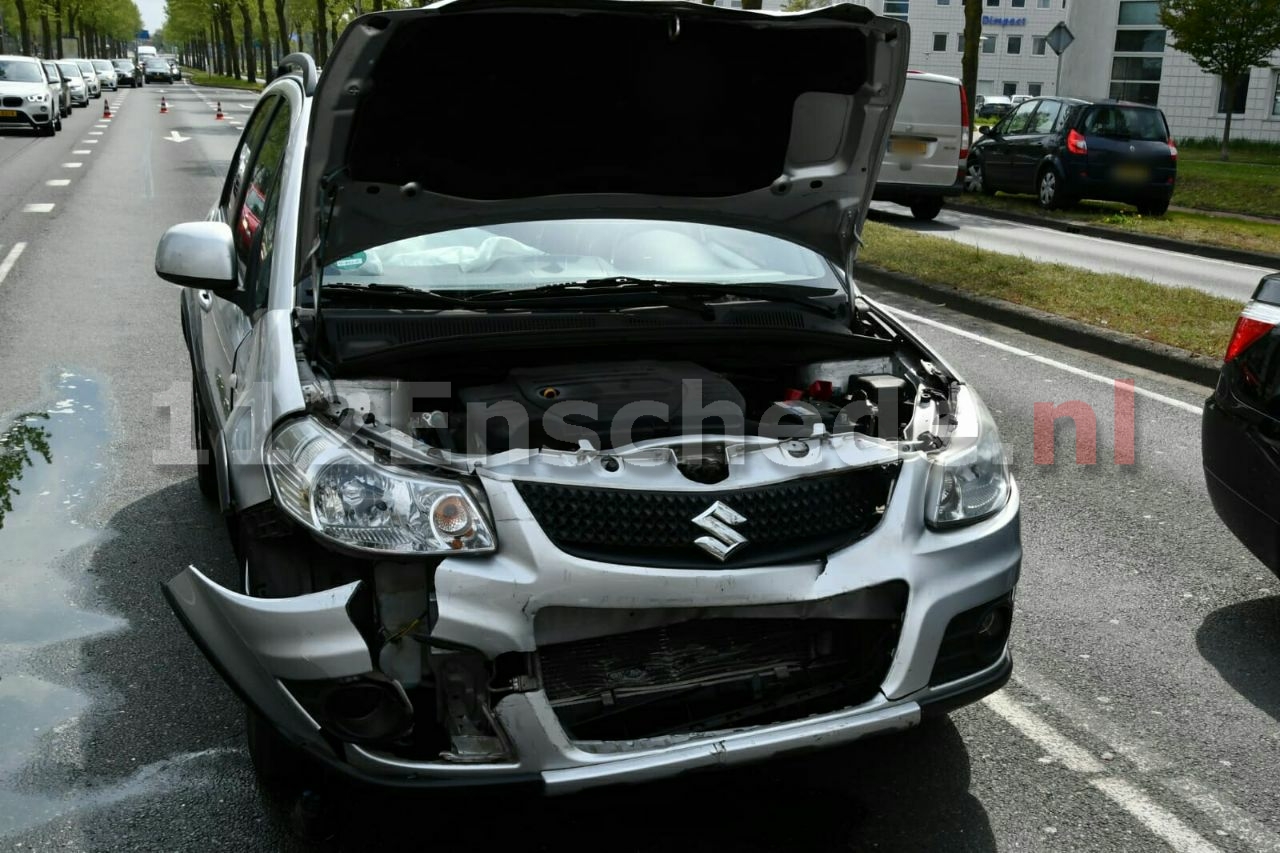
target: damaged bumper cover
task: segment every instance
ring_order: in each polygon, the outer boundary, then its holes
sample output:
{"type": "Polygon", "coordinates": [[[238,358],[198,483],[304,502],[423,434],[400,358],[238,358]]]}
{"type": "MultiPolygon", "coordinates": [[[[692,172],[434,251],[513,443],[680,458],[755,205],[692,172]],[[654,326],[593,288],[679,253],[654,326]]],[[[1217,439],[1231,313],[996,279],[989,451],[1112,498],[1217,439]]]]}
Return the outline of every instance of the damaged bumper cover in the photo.
{"type": "MultiPolygon", "coordinates": [[[[655,613],[715,615],[725,621],[758,616],[801,620],[836,616],[856,622],[859,596],[890,584],[908,590],[894,630],[892,648],[872,690],[848,706],[757,725],[727,724],[710,729],[625,738],[576,736],[546,683],[532,683],[493,702],[492,718],[509,751],[503,760],[410,759],[392,750],[334,737],[290,688],[301,682],[379,677],[369,645],[349,613],[361,582],[294,598],[260,599],[231,592],[190,567],[168,582],[165,592],[180,620],[230,685],[290,741],[344,776],[388,787],[435,787],[491,784],[529,785],[559,794],[612,783],[649,781],[700,769],[744,763],[792,752],[822,749],[917,725],[923,717],[967,704],[1003,686],[1012,666],[1002,633],[997,650],[977,668],[944,668],[968,642],[963,625],[995,606],[1008,612],[1021,567],[1017,488],[1002,512],[972,526],[940,534],[894,516],[919,511],[911,495],[896,495],[876,532],[824,560],[733,571],[666,569],[608,564],[566,554],[546,539],[509,484],[488,484],[504,549],[482,559],[445,559],[434,571],[437,616],[431,630],[432,639],[494,659],[510,652],[540,654],[548,644],[578,639],[565,634],[565,626],[596,617],[624,632],[650,623],[655,613]],[[572,619],[538,619],[558,612],[572,619]]],[[[924,487],[917,477],[899,480],[900,492],[924,487]]]]}

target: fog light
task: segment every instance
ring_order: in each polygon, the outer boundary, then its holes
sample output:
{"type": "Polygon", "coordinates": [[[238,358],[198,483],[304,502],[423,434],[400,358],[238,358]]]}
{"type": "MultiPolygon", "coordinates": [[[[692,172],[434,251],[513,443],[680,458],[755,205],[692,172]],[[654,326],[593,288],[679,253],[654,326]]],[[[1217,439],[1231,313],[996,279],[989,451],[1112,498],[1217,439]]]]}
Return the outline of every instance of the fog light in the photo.
{"type": "Polygon", "coordinates": [[[343,740],[360,743],[380,743],[394,740],[412,731],[414,716],[413,706],[399,683],[376,675],[370,675],[348,680],[313,682],[290,681],[285,684],[324,729],[343,740]]]}

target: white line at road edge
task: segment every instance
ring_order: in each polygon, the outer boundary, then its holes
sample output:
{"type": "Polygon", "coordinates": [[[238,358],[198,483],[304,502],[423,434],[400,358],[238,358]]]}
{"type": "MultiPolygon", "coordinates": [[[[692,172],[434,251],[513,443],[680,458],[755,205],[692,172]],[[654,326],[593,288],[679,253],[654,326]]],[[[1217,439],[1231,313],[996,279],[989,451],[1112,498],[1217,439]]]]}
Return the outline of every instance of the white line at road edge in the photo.
{"type": "Polygon", "coordinates": [[[1003,693],[995,693],[981,701],[1020,733],[1038,745],[1069,770],[1088,777],[1089,783],[1178,853],[1221,853],[1220,849],[1206,840],[1176,816],[1153,801],[1138,787],[1119,777],[1107,775],[1105,766],[1086,750],[1062,735],[1049,724],[1003,693]]]}
{"type": "Polygon", "coordinates": [[[0,261],[0,284],[3,284],[4,281],[26,246],[26,242],[17,242],[12,248],[2,261],[0,261]]]}
{"type": "Polygon", "coordinates": [[[29,203],[24,206],[23,212],[28,213],[46,213],[50,212],[54,209],[55,205],[54,203],[29,203]]]}
{"type": "MultiPolygon", "coordinates": [[[[952,326],[900,309],[882,305],[888,311],[911,322],[924,324],[1024,358],[1107,385],[1114,386],[1117,379],[1098,374],[1003,343],[969,331],[952,326]]],[[[1202,407],[1135,386],[1133,393],[1200,416],[1203,412],[1202,407]]]]}
{"type": "Polygon", "coordinates": [[[58,187],[70,185],[70,179],[53,179],[45,182],[47,186],[54,186],[58,187]]]}

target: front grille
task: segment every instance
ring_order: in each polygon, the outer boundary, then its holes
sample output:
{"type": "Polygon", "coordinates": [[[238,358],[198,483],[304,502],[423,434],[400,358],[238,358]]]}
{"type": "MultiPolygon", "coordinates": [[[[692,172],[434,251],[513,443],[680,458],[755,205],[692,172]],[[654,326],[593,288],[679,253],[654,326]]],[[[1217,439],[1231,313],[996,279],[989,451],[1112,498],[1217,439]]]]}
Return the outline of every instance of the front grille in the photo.
{"type": "Polygon", "coordinates": [[[785,721],[856,705],[871,699],[887,673],[898,638],[899,620],[781,619],[724,618],[696,620],[622,634],[543,646],[537,652],[542,683],[559,719],[571,736],[581,740],[611,740],[700,732],[785,721]]]}
{"type": "Polygon", "coordinates": [[[23,100],[21,97],[9,96],[3,97],[3,107],[21,107],[23,104],[23,100]]]}
{"type": "Polygon", "coordinates": [[[547,537],[565,552],[588,559],[667,568],[741,568],[772,563],[816,559],[868,535],[880,521],[900,467],[895,463],[738,490],[661,492],[608,489],[520,481],[515,486],[547,537]],[[747,520],[731,526],[747,541],[722,562],[694,543],[709,533],[693,520],[719,500],[747,520]]]}

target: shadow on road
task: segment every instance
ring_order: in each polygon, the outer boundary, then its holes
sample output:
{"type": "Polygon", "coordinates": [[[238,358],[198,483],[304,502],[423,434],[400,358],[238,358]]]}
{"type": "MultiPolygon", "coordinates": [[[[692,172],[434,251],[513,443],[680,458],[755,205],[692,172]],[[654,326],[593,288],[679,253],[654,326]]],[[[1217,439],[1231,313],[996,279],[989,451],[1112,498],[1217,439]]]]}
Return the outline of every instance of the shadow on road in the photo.
{"type": "Polygon", "coordinates": [[[1280,644],[1280,595],[1237,603],[1214,611],[1203,622],[1197,633],[1197,645],[1202,656],[1217,669],[1222,678],[1244,698],[1276,720],[1280,720],[1280,658],[1276,657],[1280,644]]]}

